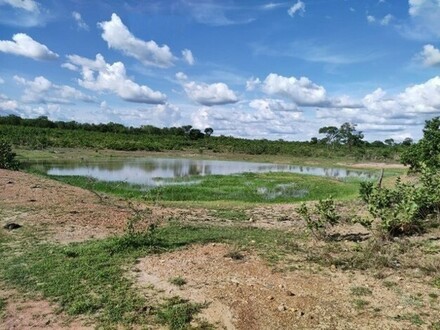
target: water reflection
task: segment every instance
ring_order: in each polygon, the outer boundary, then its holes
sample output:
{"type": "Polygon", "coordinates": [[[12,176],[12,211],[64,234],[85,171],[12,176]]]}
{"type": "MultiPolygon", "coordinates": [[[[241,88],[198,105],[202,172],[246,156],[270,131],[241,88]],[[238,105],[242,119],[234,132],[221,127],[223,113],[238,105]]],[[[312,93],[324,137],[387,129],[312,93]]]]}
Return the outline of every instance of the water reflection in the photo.
{"type": "Polygon", "coordinates": [[[152,186],[162,185],[172,181],[172,179],[188,177],[188,181],[190,181],[190,177],[198,175],[203,176],[216,174],[220,175],[224,175],[249,172],[255,173],[270,172],[286,172],[306,174],[318,176],[332,177],[341,179],[349,177],[368,179],[375,176],[370,172],[344,169],[342,168],[331,168],[303,166],[245,162],[210,160],[200,160],[177,158],[179,159],[167,158],[139,158],[137,159],[130,159],[94,162],[81,161],[76,163],[72,162],[59,164],[48,164],[44,165],[45,170],[49,175],[78,176],[85,176],[104,181],[122,181],[130,183],[152,186]]]}

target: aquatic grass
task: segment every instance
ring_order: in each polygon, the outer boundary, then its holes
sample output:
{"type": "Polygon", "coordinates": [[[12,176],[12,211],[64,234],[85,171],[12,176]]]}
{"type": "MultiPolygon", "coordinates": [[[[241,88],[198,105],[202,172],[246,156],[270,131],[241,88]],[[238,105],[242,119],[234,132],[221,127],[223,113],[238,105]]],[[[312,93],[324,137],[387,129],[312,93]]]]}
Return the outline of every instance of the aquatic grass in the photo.
{"type": "Polygon", "coordinates": [[[145,186],[129,184],[124,182],[106,182],[78,176],[49,176],[55,179],[66,183],[95,191],[114,194],[129,198],[142,198],[153,201],[159,200],[167,202],[178,201],[201,202],[224,201],[252,203],[285,203],[301,201],[325,199],[332,195],[335,199],[350,199],[357,198],[360,180],[349,179],[347,182],[331,178],[280,172],[270,172],[268,173],[247,173],[232,175],[222,175],[196,176],[192,177],[194,184],[184,184],[189,180],[185,178],[173,180],[174,185],[166,185],[149,189],[145,186]]]}

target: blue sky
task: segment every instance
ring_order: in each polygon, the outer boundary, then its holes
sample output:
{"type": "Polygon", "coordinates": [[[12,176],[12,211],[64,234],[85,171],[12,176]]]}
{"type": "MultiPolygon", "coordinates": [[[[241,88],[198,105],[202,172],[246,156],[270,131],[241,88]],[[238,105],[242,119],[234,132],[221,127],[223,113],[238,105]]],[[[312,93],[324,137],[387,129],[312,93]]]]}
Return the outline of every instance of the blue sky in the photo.
{"type": "Polygon", "coordinates": [[[63,0],[0,0],[0,115],[15,114],[25,117],[47,116],[53,120],[75,120],[81,122],[118,122],[130,126],[153,125],[158,127],[189,125],[202,129],[212,126],[215,135],[230,135],[249,138],[305,140],[317,135],[320,127],[351,122],[364,132],[366,140],[420,138],[425,120],[440,115],[440,0],[335,0],[253,1],[167,0],[159,1],[63,0]]]}

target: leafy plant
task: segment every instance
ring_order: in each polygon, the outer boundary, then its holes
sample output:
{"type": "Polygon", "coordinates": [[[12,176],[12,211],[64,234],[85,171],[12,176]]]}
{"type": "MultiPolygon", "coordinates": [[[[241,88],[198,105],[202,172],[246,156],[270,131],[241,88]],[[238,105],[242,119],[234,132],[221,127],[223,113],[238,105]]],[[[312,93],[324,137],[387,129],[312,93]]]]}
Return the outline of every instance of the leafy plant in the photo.
{"type": "Polygon", "coordinates": [[[4,169],[13,170],[18,170],[19,166],[19,162],[15,159],[16,154],[12,152],[12,149],[10,144],[4,141],[0,141],[0,168],[4,169]]]}
{"type": "Polygon", "coordinates": [[[301,203],[300,207],[297,210],[298,214],[303,218],[307,225],[307,227],[316,238],[321,239],[327,239],[327,229],[332,226],[333,226],[339,222],[339,216],[336,212],[336,208],[335,203],[332,197],[328,198],[329,199],[320,200],[313,211],[310,211],[305,203],[301,203]]]}
{"type": "Polygon", "coordinates": [[[187,283],[186,279],[180,276],[175,276],[177,277],[170,278],[169,281],[170,283],[179,287],[181,287],[187,283]]]}
{"type": "Polygon", "coordinates": [[[160,308],[157,313],[157,317],[160,323],[165,324],[169,326],[171,330],[187,329],[195,314],[199,313],[204,306],[201,304],[191,303],[187,300],[183,299],[179,297],[173,297],[160,306],[160,308]]]}

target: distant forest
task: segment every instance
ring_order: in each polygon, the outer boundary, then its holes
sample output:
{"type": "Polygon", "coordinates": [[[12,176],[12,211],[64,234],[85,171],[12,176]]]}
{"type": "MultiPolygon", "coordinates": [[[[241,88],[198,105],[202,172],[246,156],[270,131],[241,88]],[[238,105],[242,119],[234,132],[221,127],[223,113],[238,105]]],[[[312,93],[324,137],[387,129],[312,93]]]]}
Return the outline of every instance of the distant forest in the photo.
{"type": "Polygon", "coordinates": [[[402,151],[414,142],[410,139],[406,139],[401,143],[395,143],[392,139],[370,142],[364,141],[362,132],[356,130],[356,125],[349,123],[343,123],[340,128],[332,126],[322,127],[317,133],[325,136],[320,139],[315,137],[308,141],[293,141],[258,139],[260,140],[237,138],[229,136],[213,136],[214,130],[209,127],[202,130],[194,128],[190,125],[178,127],[169,127],[160,128],[149,125],[138,127],[129,127],[116,123],[98,124],[80,123],[73,121],[52,121],[44,116],[33,119],[22,118],[14,115],[0,117],[0,138],[16,147],[22,147],[34,149],[57,148],[84,148],[97,149],[161,151],[180,150],[191,150],[203,153],[205,149],[213,152],[246,154],[289,155],[297,157],[348,157],[360,160],[380,160],[397,159],[402,151]]]}

